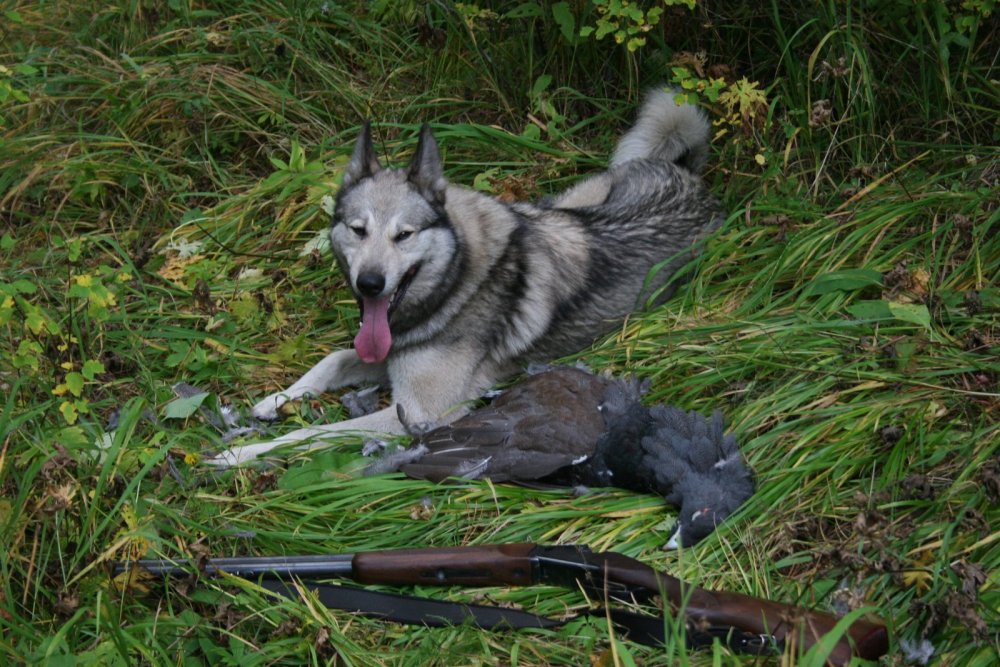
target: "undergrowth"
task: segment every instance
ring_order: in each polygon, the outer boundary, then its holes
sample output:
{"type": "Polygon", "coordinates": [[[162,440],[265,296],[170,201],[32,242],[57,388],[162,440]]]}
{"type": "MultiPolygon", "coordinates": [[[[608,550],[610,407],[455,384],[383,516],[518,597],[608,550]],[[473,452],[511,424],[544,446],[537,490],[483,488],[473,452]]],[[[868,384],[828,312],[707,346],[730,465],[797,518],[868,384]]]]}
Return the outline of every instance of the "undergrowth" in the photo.
{"type": "MultiPolygon", "coordinates": [[[[279,601],[246,582],[136,582],[122,592],[107,573],[107,562],[125,557],[300,553],[522,541],[579,543],[622,552],[700,584],[840,612],[870,605],[891,627],[890,665],[913,662],[911,648],[930,641],[936,664],[992,664],[997,660],[1000,556],[1000,341],[996,25],[992,2],[941,2],[701,3],[606,29],[607,40],[582,28],[610,25],[605,3],[357,3],[232,1],[224,3],[5,2],[0,27],[0,528],[0,655],[11,664],[746,664],[723,647],[690,653],[675,635],[662,650],[636,646],[594,620],[577,620],[561,630],[502,633],[398,626],[324,609],[310,598],[279,601]],[[479,482],[439,486],[392,476],[357,477],[360,441],[346,438],[323,452],[293,455],[287,468],[212,473],[198,460],[224,446],[209,423],[167,412],[174,382],[187,381],[240,408],[290,382],[331,349],[351,345],[357,310],[323,243],[325,210],[363,118],[375,118],[379,152],[396,165],[412,154],[421,121],[433,123],[450,179],[509,198],[534,198],[558,191],[601,166],[646,86],[666,81],[681,87],[710,112],[717,130],[707,179],[730,213],[678,295],[660,309],[639,313],[578,358],[592,366],[651,379],[650,400],[725,414],[757,476],[757,492],[741,511],[695,548],[679,554],[660,550],[673,528],[673,511],[656,498],[616,490],[580,496],[479,482]]],[[[588,606],[577,590],[500,589],[419,591],[428,596],[516,605],[556,617],[588,606]]],[[[337,395],[307,402],[274,432],[345,416],[337,395]]],[[[822,665],[822,657],[788,655],[788,661],[822,665]]]]}

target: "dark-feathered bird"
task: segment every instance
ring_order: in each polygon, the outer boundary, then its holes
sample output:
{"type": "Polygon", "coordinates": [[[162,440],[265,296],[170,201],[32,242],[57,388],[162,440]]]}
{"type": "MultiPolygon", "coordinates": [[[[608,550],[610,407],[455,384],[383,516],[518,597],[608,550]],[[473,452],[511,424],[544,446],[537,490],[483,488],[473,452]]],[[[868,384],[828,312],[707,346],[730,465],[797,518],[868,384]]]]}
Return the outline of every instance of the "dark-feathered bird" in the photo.
{"type": "Polygon", "coordinates": [[[661,406],[647,408],[640,402],[641,390],[638,381],[609,378],[572,367],[552,367],[501,393],[490,405],[474,411],[451,424],[419,434],[411,447],[372,464],[371,473],[398,469],[411,477],[440,481],[450,477],[487,478],[499,482],[540,482],[563,485],[610,486],[663,495],[667,501],[680,507],[677,530],[666,546],[692,545],[714,530],[715,525],[734,511],[754,490],[751,476],[739,453],[734,435],[725,435],[721,413],[716,412],[710,420],[697,413],[661,406]]]}

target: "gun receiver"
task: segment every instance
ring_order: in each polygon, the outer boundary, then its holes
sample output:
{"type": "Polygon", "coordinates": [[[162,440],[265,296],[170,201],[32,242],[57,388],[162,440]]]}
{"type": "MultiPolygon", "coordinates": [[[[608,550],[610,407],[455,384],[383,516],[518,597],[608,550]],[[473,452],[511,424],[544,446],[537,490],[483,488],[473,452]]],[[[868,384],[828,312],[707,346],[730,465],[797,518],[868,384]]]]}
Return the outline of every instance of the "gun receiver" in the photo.
{"type": "MultiPolygon", "coordinates": [[[[829,614],[730,592],[714,592],[688,585],[629,557],[613,552],[594,553],[586,546],[543,546],[527,543],[444,548],[428,548],[376,551],[328,556],[308,556],[211,559],[202,565],[206,574],[224,572],[237,575],[285,578],[292,576],[347,577],[363,584],[408,585],[523,586],[541,583],[567,587],[580,586],[594,596],[641,600],[660,594],[675,612],[681,609],[687,617],[689,627],[732,628],[744,634],[768,638],[778,645],[792,641],[806,650],[834,629],[839,619],[829,614]]],[[[833,647],[826,661],[835,666],[847,665],[853,656],[875,661],[888,650],[888,637],[884,624],[863,619],[855,621],[833,647]]],[[[189,573],[180,562],[139,560],[133,563],[119,563],[115,569],[122,572],[134,564],[154,574],[172,575],[189,573]]]]}

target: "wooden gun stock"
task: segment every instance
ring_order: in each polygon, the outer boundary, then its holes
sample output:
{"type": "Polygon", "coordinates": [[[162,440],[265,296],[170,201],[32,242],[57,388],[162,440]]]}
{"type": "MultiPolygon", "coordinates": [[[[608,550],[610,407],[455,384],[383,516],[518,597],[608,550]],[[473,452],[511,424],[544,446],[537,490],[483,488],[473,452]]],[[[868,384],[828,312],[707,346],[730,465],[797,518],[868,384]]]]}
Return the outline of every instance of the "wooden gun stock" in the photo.
{"type": "MultiPolygon", "coordinates": [[[[802,608],[731,592],[715,592],[685,584],[676,578],[656,571],[633,559],[614,553],[599,554],[606,564],[606,575],[609,579],[628,585],[661,590],[672,607],[676,609],[683,605],[684,614],[696,622],[703,621],[713,626],[731,626],[747,632],[771,636],[780,642],[795,642],[804,649],[808,649],[833,630],[840,619],[827,613],[802,608]]],[[[885,626],[878,622],[861,619],[851,624],[835,645],[826,660],[836,666],[847,665],[853,656],[875,661],[888,650],[888,634],[885,626]]]]}

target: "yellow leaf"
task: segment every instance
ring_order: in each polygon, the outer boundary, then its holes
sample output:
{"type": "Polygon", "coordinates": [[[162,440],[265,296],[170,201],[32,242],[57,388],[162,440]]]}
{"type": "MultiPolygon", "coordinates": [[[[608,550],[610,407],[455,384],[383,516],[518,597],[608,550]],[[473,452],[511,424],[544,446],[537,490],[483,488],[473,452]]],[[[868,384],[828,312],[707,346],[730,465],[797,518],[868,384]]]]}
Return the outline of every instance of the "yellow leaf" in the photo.
{"type": "Polygon", "coordinates": [[[921,570],[905,570],[902,574],[904,585],[908,587],[916,588],[918,592],[929,589],[932,578],[932,574],[927,570],[919,569],[921,570]]]}
{"type": "Polygon", "coordinates": [[[63,401],[60,405],[59,410],[68,424],[72,425],[78,420],[78,413],[76,407],[69,401],[63,401]]]}
{"type": "Polygon", "coordinates": [[[220,353],[225,355],[230,353],[230,348],[226,345],[212,338],[205,338],[204,342],[206,346],[220,353]]]}
{"type": "Polygon", "coordinates": [[[60,364],[60,367],[64,369],[65,370],[72,370],[74,365],[72,362],[64,362],[60,364]]]}
{"type": "Polygon", "coordinates": [[[189,265],[201,260],[202,255],[194,255],[185,258],[181,258],[175,255],[168,258],[164,264],[158,271],[159,275],[169,281],[177,283],[181,283],[185,276],[185,268],[189,265]]]}
{"type": "Polygon", "coordinates": [[[766,157],[762,154],[759,153],[755,155],[754,159],[757,164],[763,167],[766,163],[766,157]]]}
{"type": "Polygon", "coordinates": [[[52,390],[53,395],[57,396],[61,396],[65,394],[69,391],[67,384],[63,383],[56,385],[52,390]]]}
{"type": "Polygon", "coordinates": [[[121,511],[121,515],[128,529],[133,531],[138,529],[139,522],[134,509],[131,504],[126,503],[122,505],[121,511]]]}
{"type": "Polygon", "coordinates": [[[82,287],[91,287],[93,283],[93,277],[89,274],[82,274],[84,275],[74,276],[76,283],[82,287]]]}

